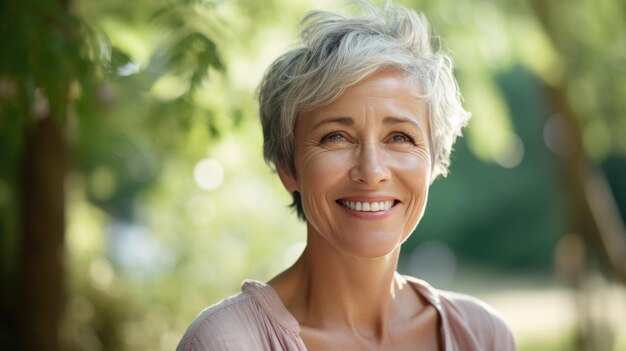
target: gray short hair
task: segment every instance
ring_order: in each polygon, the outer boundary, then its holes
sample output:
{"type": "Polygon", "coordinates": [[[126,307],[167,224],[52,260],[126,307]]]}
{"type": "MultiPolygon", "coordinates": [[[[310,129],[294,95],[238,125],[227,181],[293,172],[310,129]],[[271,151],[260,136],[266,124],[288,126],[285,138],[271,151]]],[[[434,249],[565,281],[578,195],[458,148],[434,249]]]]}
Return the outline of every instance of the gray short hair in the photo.
{"type": "MultiPolygon", "coordinates": [[[[463,107],[459,88],[452,71],[452,61],[448,55],[432,45],[428,22],[424,15],[403,7],[388,4],[382,9],[363,3],[364,14],[355,16],[323,11],[312,11],[303,18],[300,31],[301,45],[279,57],[268,69],[259,87],[260,116],[264,135],[264,157],[267,162],[279,165],[295,176],[293,129],[297,118],[300,113],[316,109],[332,102],[341,95],[346,88],[381,70],[392,69],[403,72],[413,80],[420,97],[428,103],[431,130],[432,180],[439,175],[447,176],[452,146],[471,116],[463,107]]],[[[299,217],[305,219],[299,194],[294,193],[294,206],[299,217]]]]}

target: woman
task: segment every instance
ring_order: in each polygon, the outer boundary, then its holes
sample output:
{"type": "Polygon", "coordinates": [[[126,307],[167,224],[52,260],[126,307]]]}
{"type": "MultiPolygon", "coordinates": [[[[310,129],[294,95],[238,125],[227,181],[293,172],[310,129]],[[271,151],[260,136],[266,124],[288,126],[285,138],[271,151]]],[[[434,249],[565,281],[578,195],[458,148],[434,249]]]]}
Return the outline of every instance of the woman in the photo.
{"type": "Polygon", "coordinates": [[[307,222],[307,247],[295,264],[266,284],[254,281],[244,281],[242,292],[204,310],[188,329],[178,346],[178,350],[511,350],[515,347],[510,331],[493,310],[475,299],[462,295],[436,290],[423,281],[399,275],[396,271],[401,245],[416,227],[424,211],[430,184],[438,175],[447,173],[452,145],[470,116],[463,108],[449,58],[432,48],[426,18],[404,8],[388,6],[384,9],[368,8],[365,16],[352,17],[326,12],[312,12],[304,18],[301,34],[302,46],[287,53],[273,63],[260,86],[260,113],[263,127],[265,159],[274,164],[284,187],[292,194],[297,215],[307,222]]]}

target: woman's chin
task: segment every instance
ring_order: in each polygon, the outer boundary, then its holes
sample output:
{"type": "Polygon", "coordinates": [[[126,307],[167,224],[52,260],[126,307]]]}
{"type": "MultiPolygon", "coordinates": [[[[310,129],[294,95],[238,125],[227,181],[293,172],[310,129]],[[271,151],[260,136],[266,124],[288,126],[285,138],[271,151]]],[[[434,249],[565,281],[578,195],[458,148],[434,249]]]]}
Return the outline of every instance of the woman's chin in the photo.
{"type": "Polygon", "coordinates": [[[352,256],[364,259],[375,259],[382,258],[396,252],[399,248],[403,240],[402,236],[396,233],[382,232],[370,232],[368,233],[361,233],[344,239],[337,242],[337,246],[343,251],[351,255],[352,256]]]}
{"type": "Polygon", "coordinates": [[[403,226],[372,222],[368,223],[340,223],[336,222],[332,225],[324,226],[316,226],[315,223],[308,222],[309,251],[312,249],[320,252],[320,254],[325,255],[334,251],[358,258],[367,259],[375,259],[384,257],[397,251],[402,243],[410,233],[405,233],[407,228],[403,226]]]}

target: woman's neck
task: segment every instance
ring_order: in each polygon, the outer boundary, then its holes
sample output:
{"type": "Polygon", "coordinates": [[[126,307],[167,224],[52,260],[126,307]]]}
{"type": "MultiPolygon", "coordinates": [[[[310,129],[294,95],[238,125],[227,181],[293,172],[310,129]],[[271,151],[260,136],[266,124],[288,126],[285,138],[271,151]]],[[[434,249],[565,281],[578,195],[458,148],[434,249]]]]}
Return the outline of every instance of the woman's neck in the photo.
{"type": "Polygon", "coordinates": [[[319,235],[309,233],[307,246],[302,255],[294,265],[270,282],[288,309],[302,326],[320,329],[333,329],[353,333],[365,338],[383,339],[388,325],[393,317],[403,313],[398,307],[406,297],[406,281],[395,273],[399,254],[399,247],[384,257],[373,259],[361,258],[350,255],[332,246],[319,235]]]}

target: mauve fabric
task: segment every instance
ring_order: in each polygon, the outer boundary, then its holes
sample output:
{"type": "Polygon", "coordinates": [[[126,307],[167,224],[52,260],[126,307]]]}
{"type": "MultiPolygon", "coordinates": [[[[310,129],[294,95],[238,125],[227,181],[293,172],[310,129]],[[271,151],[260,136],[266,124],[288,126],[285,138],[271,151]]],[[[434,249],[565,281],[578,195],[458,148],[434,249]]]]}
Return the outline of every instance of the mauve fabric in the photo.
{"type": "MultiPolygon", "coordinates": [[[[299,334],[299,324],[282,303],[276,292],[268,285],[257,281],[247,280],[242,285],[242,292],[226,299],[202,311],[189,327],[177,347],[176,351],[227,350],[257,350],[290,351],[307,350],[299,334]]],[[[411,277],[405,277],[415,290],[438,310],[441,320],[441,333],[444,343],[443,351],[516,351],[512,333],[494,309],[477,299],[469,296],[435,289],[425,282],[411,277]]]]}

